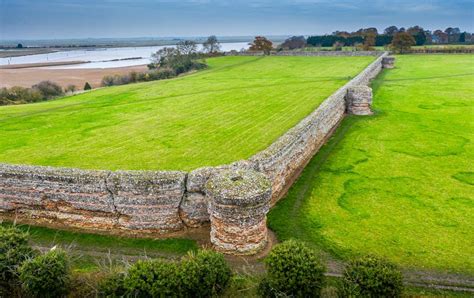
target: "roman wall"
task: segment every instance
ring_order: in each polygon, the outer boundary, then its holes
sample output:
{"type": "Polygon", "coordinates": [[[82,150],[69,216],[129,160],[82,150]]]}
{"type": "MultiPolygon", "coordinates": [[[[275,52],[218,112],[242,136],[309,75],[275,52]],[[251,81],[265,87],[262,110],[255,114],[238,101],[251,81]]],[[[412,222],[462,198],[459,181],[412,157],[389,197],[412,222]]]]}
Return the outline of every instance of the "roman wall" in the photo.
{"type": "Polygon", "coordinates": [[[2,218],[14,219],[20,222],[33,222],[39,224],[77,228],[86,230],[140,236],[168,233],[207,225],[211,221],[211,239],[217,239],[215,245],[226,251],[234,247],[242,253],[254,252],[256,247],[262,247],[266,239],[265,215],[270,206],[282,198],[308,162],[331,135],[348,111],[358,111],[364,114],[370,114],[371,91],[368,87],[370,80],[380,72],[385,62],[387,68],[393,65],[393,60],[386,59],[387,53],[382,53],[363,71],[320,104],[318,108],[264,150],[245,160],[218,167],[208,167],[197,169],[188,173],[179,171],[106,171],[0,164],[0,214],[2,218]],[[230,246],[232,235],[236,230],[252,232],[248,239],[253,239],[251,245],[241,239],[238,246],[230,246]],[[235,192],[231,194],[225,189],[216,189],[210,181],[221,181],[219,185],[227,185],[230,189],[240,190],[241,198],[235,192]],[[261,189],[258,197],[251,194],[254,189],[261,189]],[[227,181],[217,178],[226,172],[227,181]],[[247,188],[239,189],[242,178],[247,188]],[[229,218],[225,217],[226,210],[235,210],[229,213],[229,218]],[[269,188],[262,190],[262,185],[269,188]]]}

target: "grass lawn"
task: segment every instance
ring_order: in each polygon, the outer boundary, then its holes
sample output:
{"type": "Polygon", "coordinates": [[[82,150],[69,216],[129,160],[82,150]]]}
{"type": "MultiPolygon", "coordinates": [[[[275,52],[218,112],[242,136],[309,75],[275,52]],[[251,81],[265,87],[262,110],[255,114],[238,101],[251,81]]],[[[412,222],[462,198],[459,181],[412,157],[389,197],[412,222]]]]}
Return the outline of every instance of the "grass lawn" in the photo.
{"type": "Polygon", "coordinates": [[[22,164],[61,166],[94,169],[163,169],[191,170],[203,166],[213,166],[232,162],[249,157],[266,147],[316,108],[322,101],[373,61],[373,57],[221,57],[207,60],[211,69],[175,79],[107,88],[54,101],[28,105],[0,107],[0,162],[22,164]]]}
{"type": "Polygon", "coordinates": [[[410,56],[397,56],[396,69],[384,71],[373,84],[375,116],[347,118],[328,144],[315,156],[287,196],[270,213],[269,224],[281,240],[296,237],[307,241],[337,257],[344,258],[357,254],[371,253],[384,256],[404,267],[474,274],[474,68],[474,55],[414,55],[410,56]]]}

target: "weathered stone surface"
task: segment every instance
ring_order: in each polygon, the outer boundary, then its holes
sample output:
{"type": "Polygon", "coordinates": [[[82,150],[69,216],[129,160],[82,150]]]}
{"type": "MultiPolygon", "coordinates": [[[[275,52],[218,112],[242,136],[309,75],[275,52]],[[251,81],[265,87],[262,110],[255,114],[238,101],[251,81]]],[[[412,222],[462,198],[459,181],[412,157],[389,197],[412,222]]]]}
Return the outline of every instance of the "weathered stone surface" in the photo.
{"type": "Polygon", "coordinates": [[[208,211],[208,201],[207,197],[203,194],[199,193],[187,193],[184,197],[179,208],[179,214],[182,220],[186,226],[191,227],[199,227],[210,222],[210,217],[208,211]]]}
{"type": "Polygon", "coordinates": [[[106,186],[107,171],[88,171],[75,169],[29,166],[20,166],[0,164],[0,207],[5,212],[36,218],[44,217],[50,220],[75,222],[71,225],[78,227],[87,227],[94,226],[102,230],[106,230],[112,227],[115,222],[113,200],[106,186]],[[73,218],[82,218],[78,221],[74,221],[73,218]]]}
{"type": "Polygon", "coordinates": [[[193,192],[204,193],[205,191],[205,185],[210,176],[215,173],[218,169],[214,167],[204,167],[191,171],[188,175],[188,176],[186,184],[186,188],[188,192],[193,192]]]}
{"type": "Polygon", "coordinates": [[[372,88],[363,85],[361,86],[355,86],[348,88],[346,97],[347,109],[348,114],[361,115],[372,115],[373,113],[371,109],[372,101],[372,88]]]}
{"type": "Polygon", "coordinates": [[[183,225],[178,212],[178,208],[185,191],[185,173],[179,172],[157,172],[127,171],[119,172],[99,171],[33,166],[17,166],[0,164],[0,208],[4,212],[17,216],[19,220],[34,218],[39,222],[54,222],[67,226],[104,231],[113,229],[118,230],[139,230],[156,233],[174,231],[180,229],[183,225]]]}
{"type": "Polygon", "coordinates": [[[393,56],[387,56],[383,58],[382,63],[383,68],[391,69],[394,68],[395,61],[395,57],[393,56]]]}
{"type": "Polygon", "coordinates": [[[108,187],[113,195],[116,212],[120,215],[119,220],[119,226],[127,229],[148,230],[155,232],[166,232],[178,230],[182,228],[183,224],[179,215],[178,209],[185,191],[185,172],[170,172],[138,171],[119,171],[111,173],[107,180],[108,187]]]}
{"type": "Polygon", "coordinates": [[[217,250],[227,253],[236,254],[252,254],[265,247],[267,240],[266,215],[269,210],[269,204],[271,196],[271,182],[262,174],[254,171],[248,170],[231,169],[220,172],[209,179],[206,185],[206,193],[209,198],[209,209],[211,224],[211,241],[217,250]]]}

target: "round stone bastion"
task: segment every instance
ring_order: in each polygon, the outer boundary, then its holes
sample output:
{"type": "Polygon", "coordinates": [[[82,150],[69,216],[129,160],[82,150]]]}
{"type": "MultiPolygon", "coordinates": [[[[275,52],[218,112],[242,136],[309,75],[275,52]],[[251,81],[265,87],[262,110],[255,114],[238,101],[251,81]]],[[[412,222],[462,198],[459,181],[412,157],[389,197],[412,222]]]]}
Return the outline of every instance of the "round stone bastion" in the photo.
{"type": "Polygon", "coordinates": [[[347,113],[355,115],[372,115],[373,113],[371,109],[372,101],[372,88],[367,86],[361,85],[359,86],[353,86],[348,88],[346,97],[347,107],[347,113]]]}
{"type": "Polygon", "coordinates": [[[266,222],[266,215],[270,209],[271,189],[271,183],[264,175],[258,172],[250,170],[233,169],[231,170],[225,170],[217,173],[209,179],[206,185],[206,193],[209,199],[209,210],[211,225],[211,241],[215,249],[224,253],[240,255],[247,255],[254,254],[263,249],[267,245],[268,236],[266,222]]]}

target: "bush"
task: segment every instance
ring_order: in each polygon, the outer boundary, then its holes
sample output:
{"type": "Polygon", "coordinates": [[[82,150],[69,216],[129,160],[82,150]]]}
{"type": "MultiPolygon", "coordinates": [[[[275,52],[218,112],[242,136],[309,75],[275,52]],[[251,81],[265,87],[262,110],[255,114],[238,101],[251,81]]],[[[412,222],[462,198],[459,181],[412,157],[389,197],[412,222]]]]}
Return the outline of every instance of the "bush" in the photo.
{"type": "Polygon", "coordinates": [[[9,88],[0,88],[0,105],[19,104],[24,103],[37,102],[45,100],[45,99],[41,92],[35,89],[16,86],[9,88]]]}
{"type": "Polygon", "coordinates": [[[352,260],[346,267],[342,280],[339,292],[341,297],[400,297],[403,290],[402,275],[396,266],[385,260],[372,256],[367,256],[352,260]]]}
{"type": "Polygon", "coordinates": [[[57,84],[50,81],[43,81],[33,86],[32,85],[32,89],[36,89],[37,90],[42,94],[44,98],[49,99],[63,95],[64,93],[61,87],[57,84]]]}
{"type": "Polygon", "coordinates": [[[260,284],[259,291],[262,296],[269,297],[274,297],[284,295],[299,297],[319,297],[323,285],[325,268],[314,251],[302,243],[294,240],[290,240],[277,245],[272,250],[265,260],[267,268],[267,275],[260,284]]]}
{"type": "Polygon", "coordinates": [[[0,226],[0,283],[6,285],[14,286],[18,281],[18,269],[23,262],[31,258],[35,255],[35,251],[28,245],[28,234],[15,227],[4,227],[0,226]]]}
{"type": "Polygon", "coordinates": [[[109,276],[105,278],[99,283],[98,288],[98,297],[121,297],[126,295],[127,293],[124,282],[125,280],[125,273],[114,273],[109,276]]]}
{"type": "Polygon", "coordinates": [[[19,270],[21,284],[24,291],[29,295],[36,297],[61,297],[67,293],[70,280],[69,262],[66,253],[59,249],[53,249],[47,253],[36,257],[23,263],[19,270]]]}
{"type": "Polygon", "coordinates": [[[182,261],[180,274],[182,285],[183,295],[190,297],[210,297],[221,293],[228,285],[232,274],[231,270],[222,255],[213,251],[207,250],[202,250],[195,254],[191,254],[182,261]]]}
{"type": "Polygon", "coordinates": [[[83,89],[86,90],[91,90],[92,89],[91,85],[87,82],[86,82],[83,89]]]}
{"type": "Polygon", "coordinates": [[[65,93],[66,92],[74,93],[76,90],[76,86],[72,84],[68,85],[65,89],[65,93]]]}
{"type": "Polygon", "coordinates": [[[149,260],[145,261],[141,260],[136,263],[128,270],[128,274],[124,280],[124,287],[128,295],[135,297],[172,297],[179,296],[180,284],[178,273],[178,267],[175,263],[158,260],[149,260]]]}

